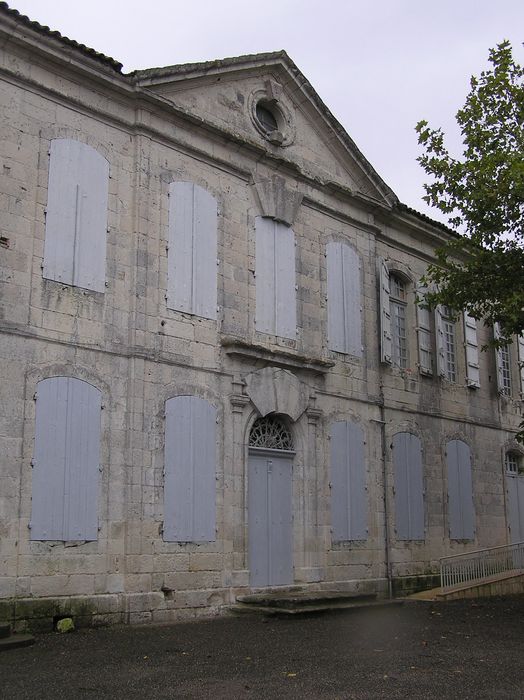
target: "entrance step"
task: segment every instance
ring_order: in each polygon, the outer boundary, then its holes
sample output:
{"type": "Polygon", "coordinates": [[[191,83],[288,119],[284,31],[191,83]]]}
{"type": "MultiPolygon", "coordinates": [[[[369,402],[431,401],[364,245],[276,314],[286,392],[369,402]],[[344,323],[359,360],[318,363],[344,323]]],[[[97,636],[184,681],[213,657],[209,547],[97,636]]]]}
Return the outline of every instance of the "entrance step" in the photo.
{"type": "Polygon", "coordinates": [[[440,586],[434,588],[421,591],[411,594],[406,598],[409,600],[433,601],[442,600],[442,590],[440,586]]]}
{"type": "Polygon", "coordinates": [[[337,610],[379,607],[403,604],[398,600],[378,600],[376,594],[358,594],[336,591],[303,591],[301,592],[272,592],[242,595],[237,597],[237,604],[230,607],[230,611],[237,614],[248,613],[256,613],[267,616],[287,616],[326,612],[337,610]]]}
{"type": "Polygon", "coordinates": [[[0,652],[9,649],[17,648],[32,645],[35,641],[34,637],[30,634],[11,633],[11,628],[9,624],[0,623],[0,652]]]}

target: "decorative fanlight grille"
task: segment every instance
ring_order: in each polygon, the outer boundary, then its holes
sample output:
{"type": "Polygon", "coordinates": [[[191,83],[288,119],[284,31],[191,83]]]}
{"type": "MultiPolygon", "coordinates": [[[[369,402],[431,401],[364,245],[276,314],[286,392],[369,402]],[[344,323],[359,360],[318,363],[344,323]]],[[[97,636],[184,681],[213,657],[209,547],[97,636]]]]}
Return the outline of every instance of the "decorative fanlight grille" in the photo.
{"type": "Polygon", "coordinates": [[[256,420],[253,425],[250,434],[249,443],[250,447],[270,449],[293,450],[293,443],[291,434],[284,424],[277,418],[273,416],[266,416],[256,420]]]}

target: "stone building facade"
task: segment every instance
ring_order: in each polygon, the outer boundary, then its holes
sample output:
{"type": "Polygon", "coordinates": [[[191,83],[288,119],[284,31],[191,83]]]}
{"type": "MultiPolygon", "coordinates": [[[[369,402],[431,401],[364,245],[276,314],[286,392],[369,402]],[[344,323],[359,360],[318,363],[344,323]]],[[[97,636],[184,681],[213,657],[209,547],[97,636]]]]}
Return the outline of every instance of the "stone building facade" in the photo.
{"type": "Polygon", "coordinates": [[[513,438],[521,418],[520,343],[498,354],[480,351],[493,332],[466,316],[425,310],[415,303],[421,280],[435,248],[454,233],[400,203],[284,52],[125,73],[119,63],[31,22],[0,2],[0,104],[1,309],[0,617],[47,621],[68,612],[94,622],[168,620],[218,611],[242,592],[276,586],[387,593],[412,581],[429,583],[442,556],[524,539],[524,491],[520,479],[521,450],[513,438]]]}

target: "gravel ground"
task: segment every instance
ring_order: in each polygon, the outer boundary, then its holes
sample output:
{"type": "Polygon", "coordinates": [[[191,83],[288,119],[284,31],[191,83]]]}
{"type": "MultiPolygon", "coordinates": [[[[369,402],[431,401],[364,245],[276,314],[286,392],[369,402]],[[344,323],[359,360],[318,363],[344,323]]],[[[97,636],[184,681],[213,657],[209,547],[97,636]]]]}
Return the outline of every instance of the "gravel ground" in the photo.
{"type": "Polygon", "coordinates": [[[108,698],[118,700],[178,698],[247,699],[299,698],[303,699],[464,698],[524,698],[524,596],[501,599],[439,603],[408,602],[401,607],[348,611],[296,619],[262,619],[255,616],[229,617],[165,626],[118,627],[78,631],[68,635],[42,634],[34,646],[0,653],[0,698],[10,700],[108,698]]]}

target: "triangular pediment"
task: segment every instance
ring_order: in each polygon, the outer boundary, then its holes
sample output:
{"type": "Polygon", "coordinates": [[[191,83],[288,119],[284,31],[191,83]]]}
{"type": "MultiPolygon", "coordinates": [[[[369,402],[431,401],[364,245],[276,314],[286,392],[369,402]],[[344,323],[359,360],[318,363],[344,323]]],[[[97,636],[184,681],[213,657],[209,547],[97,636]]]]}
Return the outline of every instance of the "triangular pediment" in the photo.
{"type": "Polygon", "coordinates": [[[364,157],[356,145],[284,51],[266,54],[259,54],[203,63],[180,65],[134,72],[133,77],[137,86],[161,96],[186,112],[235,136],[238,140],[264,148],[273,154],[295,164],[303,171],[323,181],[335,182],[347,189],[390,206],[397,202],[396,196],[364,157]],[[268,106],[278,120],[278,129],[268,134],[257,117],[257,105],[268,106]]]}

